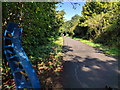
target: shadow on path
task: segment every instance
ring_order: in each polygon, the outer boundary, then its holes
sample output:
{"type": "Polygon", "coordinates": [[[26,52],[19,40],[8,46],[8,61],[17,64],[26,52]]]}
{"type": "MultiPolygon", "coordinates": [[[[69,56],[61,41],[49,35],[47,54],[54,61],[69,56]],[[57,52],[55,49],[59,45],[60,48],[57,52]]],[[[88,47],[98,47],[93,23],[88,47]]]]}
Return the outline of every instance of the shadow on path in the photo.
{"type": "MultiPolygon", "coordinates": [[[[116,60],[112,58],[108,58],[106,55],[106,60],[101,60],[99,55],[98,59],[96,55],[94,59],[94,54],[93,56],[88,54],[89,55],[85,54],[87,55],[83,57],[82,54],[85,53],[87,52],[83,52],[81,55],[81,51],[80,53],[75,53],[75,48],[71,47],[73,46],[69,44],[64,46],[63,45],[64,54],[65,54],[63,58],[64,63],[63,64],[63,72],[61,73],[63,78],[62,79],[62,83],[64,88],[102,88],[100,89],[90,89],[93,90],[104,90],[103,88],[107,87],[106,86],[106,85],[112,88],[118,88],[118,74],[120,74],[120,71],[118,71],[118,64],[116,60]]],[[[96,53],[101,53],[99,52],[93,52],[96,53]]],[[[87,90],[85,89],[80,89],[83,90],[87,90]]],[[[109,90],[111,89],[107,89],[105,90],[109,90]]],[[[118,89],[113,89],[116,90],[118,89]]]]}
{"type": "Polygon", "coordinates": [[[69,51],[73,51],[73,49],[71,49],[72,47],[64,45],[62,48],[63,48],[63,52],[65,53],[69,51]]]}

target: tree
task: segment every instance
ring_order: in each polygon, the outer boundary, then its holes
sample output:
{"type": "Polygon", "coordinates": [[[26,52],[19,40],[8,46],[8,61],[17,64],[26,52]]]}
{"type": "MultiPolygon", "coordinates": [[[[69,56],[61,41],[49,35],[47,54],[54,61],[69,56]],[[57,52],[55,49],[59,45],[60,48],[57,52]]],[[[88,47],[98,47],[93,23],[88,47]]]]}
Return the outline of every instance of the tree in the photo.
{"type": "Polygon", "coordinates": [[[62,28],[64,33],[68,33],[70,35],[74,35],[74,32],[73,32],[75,28],[79,21],[80,16],[78,14],[74,15],[71,19],[71,20],[64,22],[64,25],[63,23],[62,28]]]}
{"type": "Polygon", "coordinates": [[[112,3],[110,2],[86,2],[85,6],[83,6],[83,8],[82,15],[87,19],[91,17],[101,13],[105,13],[111,10],[112,3]]]}

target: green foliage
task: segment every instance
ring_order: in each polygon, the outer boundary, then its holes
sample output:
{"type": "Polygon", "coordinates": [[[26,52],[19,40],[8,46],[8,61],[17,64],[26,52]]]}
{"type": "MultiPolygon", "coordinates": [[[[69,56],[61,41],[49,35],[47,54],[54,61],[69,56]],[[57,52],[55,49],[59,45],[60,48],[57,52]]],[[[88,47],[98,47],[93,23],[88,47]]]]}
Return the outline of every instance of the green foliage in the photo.
{"type": "Polygon", "coordinates": [[[79,21],[80,16],[76,14],[76,15],[71,18],[71,20],[64,22],[63,26],[62,24],[62,29],[63,33],[67,34],[68,32],[69,35],[73,35],[75,33],[73,31],[76,27],[79,21]]]}
{"type": "Polygon", "coordinates": [[[23,45],[25,45],[25,47],[28,51],[27,46],[34,46],[43,45],[52,40],[55,40],[50,38],[56,38],[58,36],[59,32],[59,28],[61,25],[63,21],[62,20],[63,18],[61,13],[55,11],[55,3],[45,3],[47,2],[41,3],[23,2],[21,3],[3,3],[3,25],[6,26],[6,25],[9,21],[12,22],[20,23],[21,24],[20,26],[24,29],[23,34],[23,45]],[[11,8],[12,7],[14,8],[11,8]]]}
{"type": "Polygon", "coordinates": [[[83,8],[82,15],[87,19],[89,19],[91,17],[101,13],[105,13],[109,11],[110,9],[111,11],[111,7],[112,3],[110,2],[86,2],[85,6],[83,6],[83,8]]]}
{"type": "Polygon", "coordinates": [[[73,32],[74,32],[74,36],[76,37],[80,37],[81,38],[85,36],[87,32],[88,26],[82,25],[82,24],[85,20],[85,18],[81,16],[79,19],[79,22],[77,26],[76,27],[73,32]]]}
{"type": "Polygon", "coordinates": [[[120,3],[118,2],[87,2],[85,6],[84,5],[82,13],[83,15],[80,19],[79,25],[75,27],[77,28],[74,30],[75,34],[74,36],[83,38],[84,39],[90,39],[94,41],[95,42],[100,43],[104,45],[106,45],[110,47],[119,48],[120,44],[120,40],[119,42],[120,36],[119,37],[120,33],[120,26],[119,22],[120,18],[120,3]]]}
{"type": "MultiPolygon", "coordinates": [[[[11,22],[19,23],[20,25],[18,26],[23,28],[22,39],[22,43],[23,47],[29,58],[32,62],[33,66],[35,66],[39,73],[39,67],[42,67],[41,63],[44,63],[44,67],[48,67],[46,68],[44,68],[41,72],[44,74],[42,75],[43,77],[46,73],[49,77],[48,73],[55,75],[55,73],[51,73],[55,70],[58,69],[58,66],[61,70],[60,66],[61,66],[60,60],[60,56],[56,56],[59,54],[61,46],[57,44],[54,43],[60,35],[61,31],[60,32],[60,28],[63,23],[63,15],[65,14],[64,11],[56,11],[56,6],[54,5],[58,3],[55,2],[16,2],[3,2],[2,10],[3,18],[2,16],[3,33],[8,23],[11,22]],[[49,62],[48,64],[49,60],[52,64],[52,66],[49,62]],[[49,70],[46,70],[47,69],[49,70]],[[50,72],[47,72],[48,71],[50,72]]],[[[8,62],[3,61],[4,65],[3,65],[4,79],[3,77],[5,83],[6,79],[5,79],[7,75],[6,74],[10,75],[6,72],[10,72],[10,69],[7,69],[8,65],[5,64],[8,62]]],[[[46,79],[46,77],[40,78],[44,79],[42,78],[46,79]]],[[[55,71],[58,73],[59,69],[58,71],[55,71]]],[[[43,83],[42,84],[43,86],[43,83]]]]}
{"type": "Polygon", "coordinates": [[[5,27],[6,28],[7,23],[9,22],[13,22],[20,23],[20,28],[21,26],[24,30],[23,29],[22,39],[23,43],[22,43],[25,49],[25,51],[27,51],[28,56],[29,54],[36,55],[37,51],[34,49],[37,47],[39,47],[48,43],[49,42],[53,41],[58,37],[59,33],[59,27],[62,25],[63,21],[63,15],[64,15],[63,11],[55,11],[55,3],[49,3],[45,2],[41,3],[33,2],[35,3],[30,2],[12,3],[4,2],[3,5],[3,31],[5,27]]]}

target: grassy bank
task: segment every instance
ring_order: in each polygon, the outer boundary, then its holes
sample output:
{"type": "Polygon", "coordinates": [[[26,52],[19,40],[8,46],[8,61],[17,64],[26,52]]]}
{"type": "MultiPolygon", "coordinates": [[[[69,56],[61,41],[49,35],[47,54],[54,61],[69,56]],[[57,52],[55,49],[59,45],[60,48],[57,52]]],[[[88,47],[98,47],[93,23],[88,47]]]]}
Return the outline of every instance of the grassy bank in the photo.
{"type": "Polygon", "coordinates": [[[91,41],[85,40],[79,38],[73,37],[69,37],[74,39],[80,41],[91,46],[103,51],[104,52],[110,55],[117,57],[119,57],[120,53],[120,50],[117,48],[112,48],[105,46],[104,45],[95,43],[91,41]]]}

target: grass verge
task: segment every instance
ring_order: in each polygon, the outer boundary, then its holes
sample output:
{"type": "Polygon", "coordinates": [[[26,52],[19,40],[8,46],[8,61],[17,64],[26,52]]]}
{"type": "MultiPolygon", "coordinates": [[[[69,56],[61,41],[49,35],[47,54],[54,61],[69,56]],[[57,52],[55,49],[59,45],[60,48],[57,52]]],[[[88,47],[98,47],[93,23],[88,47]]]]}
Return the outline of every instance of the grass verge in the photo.
{"type": "Polygon", "coordinates": [[[116,48],[113,48],[105,46],[101,44],[98,44],[88,40],[84,40],[79,38],[73,37],[69,37],[74,39],[80,41],[86,44],[96,48],[103,51],[104,52],[110,55],[114,56],[118,58],[120,56],[119,53],[120,55],[120,50],[116,48]]]}

